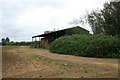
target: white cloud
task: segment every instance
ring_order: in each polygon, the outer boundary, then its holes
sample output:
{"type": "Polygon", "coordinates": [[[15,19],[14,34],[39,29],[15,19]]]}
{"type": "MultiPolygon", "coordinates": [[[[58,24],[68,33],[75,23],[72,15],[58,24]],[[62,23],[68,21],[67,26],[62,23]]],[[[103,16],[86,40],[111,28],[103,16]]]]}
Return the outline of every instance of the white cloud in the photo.
{"type": "MultiPolygon", "coordinates": [[[[82,1],[80,0],[61,0],[65,6],[64,8],[58,9],[54,7],[48,6],[36,8],[32,8],[32,9],[27,11],[23,14],[18,17],[18,20],[16,20],[16,24],[28,27],[31,26],[33,26],[35,30],[35,27],[48,27],[48,29],[53,26],[57,26],[55,27],[59,26],[57,27],[61,26],[61,29],[66,27],[67,25],[69,28],[68,24],[69,22],[75,18],[81,17],[79,16],[82,15],[85,13],[85,10],[93,8],[95,8],[99,5],[98,4],[97,0],[93,0],[88,2],[87,0],[82,1]]],[[[101,4],[100,7],[102,6],[103,2],[99,3],[101,4]]]]}
{"type": "Polygon", "coordinates": [[[32,3],[43,2],[54,2],[58,1],[57,2],[62,0],[0,0],[0,2],[4,2],[15,3],[23,3],[28,2],[26,3],[31,3],[34,2],[32,3]]]}
{"type": "Polygon", "coordinates": [[[60,25],[65,26],[67,25],[70,20],[71,22],[71,19],[75,17],[72,16],[77,16],[75,15],[79,13],[76,12],[71,10],[64,8],[66,9],[58,9],[50,7],[45,7],[41,8],[34,8],[30,10],[25,12],[23,15],[19,16],[17,20],[16,21],[15,20],[16,24],[20,25],[29,26],[35,26],[33,27],[37,26],[35,27],[40,26],[38,27],[43,26],[51,27],[52,25],[55,26],[62,26],[60,25]]]}
{"type": "Polygon", "coordinates": [[[109,0],[112,2],[119,2],[120,0],[109,0]]]}
{"type": "MultiPolygon", "coordinates": [[[[102,8],[104,2],[108,1],[106,0],[0,0],[3,2],[7,2],[7,4],[9,4],[13,3],[17,5],[17,3],[20,3],[20,9],[19,9],[15,7],[10,8],[11,9],[13,9],[9,11],[13,11],[12,13],[20,11],[19,12],[19,14],[11,17],[10,18],[14,17],[14,19],[9,19],[13,21],[7,21],[6,22],[7,25],[7,22],[12,22],[10,23],[14,24],[13,28],[17,30],[23,31],[23,34],[26,34],[26,36],[28,35],[30,37],[34,35],[40,34],[47,30],[53,30],[54,28],[59,29],[57,28],[61,29],[70,27],[70,25],[68,23],[75,18],[79,18],[80,16],[85,14],[86,12],[84,11],[89,10],[96,9],[97,7],[102,8]],[[30,8],[24,8],[26,4],[31,4],[28,7],[30,8]],[[60,3],[60,4],[52,6],[55,3],[60,3]],[[43,3],[44,3],[42,7],[41,4],[43,3]],[[37,6],[35,5],[36,3],[37,5],[37,6]],[[58,6],[59,6],[61,7],[57,7],[58,6]],[[39,5],[38,3],[39,1],[39,5]],[[18,11],[16,11],[17,9],[18,11]],[[52,2],[54,3],[51,3],[52,2]],[[48,5],[45,5],[46,4],[48,5]],[[61,3],[61,6],[60,5],[61,3]],[[25,32],[27,33],[24,33],[25,32]]],[[[90,27],[85,27],[86,29],[91,31],[90,27]]],[[[9,7],[7,8],[9,9],[9,7]]],[[[22,32],[20,33],[22,34],[22,32]]],[[[24,35],[20,35],[22,36],[24,35]]]]}
{"type": "Polygon", "coordinates": [[[48,23],[50,18],[51,18],[51,14],[48,14],[53,10],[50,8],[36,8],[29,11],[26,11],[23,15],[19,16],[17,21],[15,22],[18,24],[20,24],[28,26],[29,25],[34,26],[38,26],[39,25],[48,23]]]}
{"type": "Polygon", "coordinates": [[[41,1],[43,0],[0,0],[3,2],[36,2],[41,1]]]}

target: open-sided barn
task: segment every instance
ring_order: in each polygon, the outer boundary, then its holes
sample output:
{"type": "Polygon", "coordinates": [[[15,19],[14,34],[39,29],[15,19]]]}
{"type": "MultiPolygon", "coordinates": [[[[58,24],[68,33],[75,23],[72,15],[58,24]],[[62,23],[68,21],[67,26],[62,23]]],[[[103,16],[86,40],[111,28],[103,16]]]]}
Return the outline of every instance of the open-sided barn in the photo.
{"type": "Polygon", "coordinates": [[[85,34],[89,34],[89,30],[88,32],[87,30],[82,28],[78,26],[70,28],[69,28],[57,31],[56,31],[46,34],[37,35],[32,37],[32,43],[34,38],[35,38],[35,41],[33,42],[36,42],[36,38],[39,37],[39,39],[40,43],[33,43],[32,46],[34,47],[38,46],[36,45],[39,44],[39,47],[44,48],[49,48],[50,43],[56,39],[62,36],[76,34],[82,34],[80,35],[85,34]],[[41,39],[40,41],[40,37],[44,37],[41,39]]]}

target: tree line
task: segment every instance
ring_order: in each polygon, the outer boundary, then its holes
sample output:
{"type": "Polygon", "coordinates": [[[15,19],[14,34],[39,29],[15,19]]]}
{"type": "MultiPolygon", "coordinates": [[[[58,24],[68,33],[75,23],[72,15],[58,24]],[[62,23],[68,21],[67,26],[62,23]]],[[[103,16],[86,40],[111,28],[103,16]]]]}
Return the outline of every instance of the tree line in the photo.
{"type": "Polygon", "coordinates": [[[5,45],[9,45],[22,46],[29,46],[33,43],[32,42],[28,42],[24,41],[18,42],[10,41],[10,38],[6,37],[7,38],[2,38],[0,44],[0,45],[5,46],[5,45]]]}

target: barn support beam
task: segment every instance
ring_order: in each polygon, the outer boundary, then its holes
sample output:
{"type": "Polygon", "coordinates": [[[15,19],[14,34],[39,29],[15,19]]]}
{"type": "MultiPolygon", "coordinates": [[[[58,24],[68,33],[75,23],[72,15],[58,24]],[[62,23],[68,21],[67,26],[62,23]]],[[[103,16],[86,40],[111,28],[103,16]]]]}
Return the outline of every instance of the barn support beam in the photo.
{"type": "Polygon", "coordinates": [[[50,39],[50,34],[48,37],[48,44],[51,40],[50,39]]]}
{"type": "Polygon", "coordinates": [[[35,42],[33,37],[33,43],[32,41],[33,47],[35,47],[35,42]]]}
{"type": "Polygon", "coordinates": [[[33,47],[33,36],[32,39],[31,47],[33,47]]]}
{"type": "Polygon", "coordinates": [[[40,42],[40,41],[41,40],[39,36],[39,49],[41,47],[40,42]]]}
{"type": "Polygon", "coordinates": [[[35,42],[34,46],[36,49],[36,36],[35,39],[35,41],[34,44],[35,42]]]}
{"type": "Polygon", "coordinates": [[[57,37],[57,32],[55,37],[56,39],[57,37]]]}

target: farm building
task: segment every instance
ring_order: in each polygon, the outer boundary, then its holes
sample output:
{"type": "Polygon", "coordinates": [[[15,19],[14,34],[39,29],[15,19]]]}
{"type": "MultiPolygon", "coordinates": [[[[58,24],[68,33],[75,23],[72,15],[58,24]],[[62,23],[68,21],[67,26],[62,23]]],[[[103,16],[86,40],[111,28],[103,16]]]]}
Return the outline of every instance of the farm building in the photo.
{"type": "Polygon", "coordinates": [[[34,38],[35,38],[34,43],[31,45],[34,47],[38,47],[38,44],[39,44],[39,47],[44,48],[49,48],[50,43],[56,39],[62,36],[76,34],[89,34],[89,31],[86,30],[78,26],[70,28],[69,28],[57,31],[52,32],[50,33],[38,35],[32,37],[32,43],[34,38]],[[36,42],[36,38],[39,37],[39,43],[37,43],[36,42]],[[42,38],[41,39],[41,37],[42,37],[42,38]]]}

